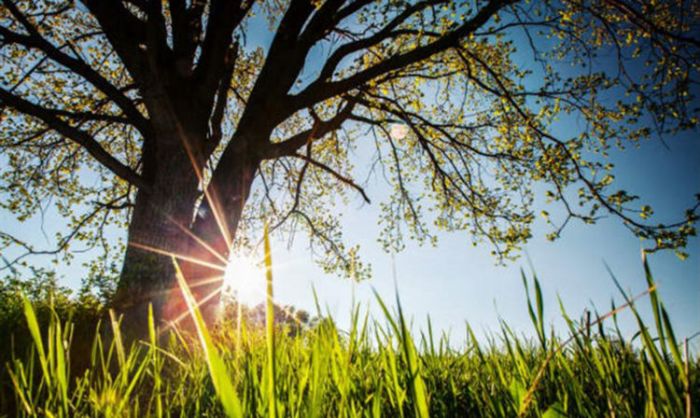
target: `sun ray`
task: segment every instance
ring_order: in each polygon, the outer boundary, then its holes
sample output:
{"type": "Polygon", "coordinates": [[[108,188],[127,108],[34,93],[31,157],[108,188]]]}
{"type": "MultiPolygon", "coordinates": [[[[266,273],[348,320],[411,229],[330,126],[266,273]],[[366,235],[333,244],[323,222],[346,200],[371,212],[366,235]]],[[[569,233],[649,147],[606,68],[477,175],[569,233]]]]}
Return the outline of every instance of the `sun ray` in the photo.
{"type": "Polygon", "coordinates": [[[134,242],[130,242],[129,245],[143,250],[150,251],[154,253],[167,256],[172,257],[195,264],[201,265],[207,267],[218,270],[222,272],[226,270],[226,265],[223,266],[198,259],[197,258],[173,252],[142,244],[134,242]]]}
{"type": "Polygon", "coordinates": [[[199,182],[202,186],[205,198],[208,202],[213,215],[220,231],[227,244],[227,250],[229,250],[233,240],[229,229],[223,216],[223,211],[216,193],[210,193],[208,185],[204,185],[204,179],[202,171],[199,165],[187,136],[179,123],[176,123],[176,128],[181,139],[196,176],[197,176],[199,182]]]}
{"type": "Polygon", "coordinates": [[[222,262],[222,263],[227,264],[228,262],[225,257],[216,250],[208,244],[202,239],[192,232],[189,229],[177,222],[173,219],[169,217],[169,220],[185,233],[206,249],[209,252],[222,262]]]}
{"type": "MultiPolygon", "coordinates": [[[[213,276],[209,278],[200,280],[190,284],[190,288],[195,288],[203,286],[214,283],[219,281],[223,281],[223,276],[219,275],[217,276],[213,276]]],[[[149,292],[147,296],[152,297],[158,296],[172,292],[176,287],[175,286],[161,290],[149,292]]]]}
{"type": "MultiPolygon", "coordinates": [[[[227,268],[233,262],[230,260],[223,265],[212,263],[193,257],[134,242],[128,244],[143,250],[170,257],[175,260],[180,260],[222,271],[224,275],[217,275],[195,281],[187,284],[189,288],[192,289],[218,282],[225,283],[227,274],[232,274],[227,268]]],[[[171,219],[170,220],[177,226],[221,261],[225,261],[224,257],[205,242],[183,226],[171,219]]],[[[218,286],[205,296],[198,300],[195,297],[196,306],[200,307],[218,295],[223,292],[225,286],[218,286]]],[[[253,287],[247,287],[247,291],[254,294],[256,298],[262,302],[267,301],[275,302],[264,289],[257,289],[253,287]]],[[[172,320],[168,321],[166,326],[159,333],[161,334],[174,327],[179,323],[190,313],[187,309],[172,320]]],[[[274,305],[280,310],[289,318],[299,325],[304,325],[287,306],[274,305]]],[[[151,296],[172,292],[175,288],[172,288],[152,293],[151,296]]],[[[263,283],[262,278],[264,271],[258,267],[255,268],[259,270],[261,283],[263,283]]],[[[176,264],[177,274],[182,274],[177,261],[176,264]]],[[[238,299],[238,303],[247,304],[242,301],[238,299]]],[[[249,260],[249,264],[254,265],[255,263],[249,260]]]]}
{"type": "Polygon", "coordinates": [[[225,276],[221,275],[215,275],[217,276],[213,276],[206,278],[200,279],[192,281],[188,281],[188,286],[189,284],[190,288],[194,288],[214,283],[219,282],[223,282],[225,276]]]}
{"type": "MultiPolygon", "coordinates": [[[[175,272],[181,282],[180,286],[182,285],[187,286],[188,290],[187,292],[193,299],[194,303],[192,307],[188,302],[184,312],[183,312],[174,319],[169,321],[163,329],[159,331],[161,335],[169,329],[174,327],[187,316],[192,314],[193,309],[200,307],[221,292],[221,287],[218,287],[198,301],[194,297],[191,293],[190,289],[192,288],[184,279],[184,277],[176,258],[171,255],[171,259],[175,268],[175,272]]],[[[187,297],[183,289],[183,297],[187,297]]]]}
{"type": "MultiPolygon", "coordinates": [[[[238,301],[246,305],[255,305],[267,301],[270,297],[267,293],[265,287],[266,282],[264,277],[265,273],[265,269],[258,266],[259,263],[252,260],[243,258],[237,260],[234,258],[227,267],[227,271],[224,275],[224,287],[230,287],[235,289],[239,279],[232,275],[232,271],[239,275],[239,270],[235,269],[237,262],[244,265],[255,266],[254,271],[243,272],[242,275],[259,275],[260,282],[259,283],[260,287],[247,287],[246,290],[251,293],[254,293],[254,297],[248,297],[249,300],[255,300],[256,302],[252,303],[241,300],[238,301]]],[[[291,314],[291,311],[279,305],[277,307],[285,311],[286,313],[291,314]]],[[[279,266],[289,266],[292,262],[281,262],[279,266]]]]}
{"type": "MultiPolygon", "coordinates": [[[[172,328],[176,327],[178,323],[182,321],[185,318],[190,315],[190,311],[186,308],[187,309],[175,318],[171,320],[167,321],[166,326],[160,331],[160,335],[161,334],[172,328]]],[[[196,302],[196,307],[198,308],[213,298],[219,293],[222,292],[220,288],[214,290],[200,300],[196,302]]]]}

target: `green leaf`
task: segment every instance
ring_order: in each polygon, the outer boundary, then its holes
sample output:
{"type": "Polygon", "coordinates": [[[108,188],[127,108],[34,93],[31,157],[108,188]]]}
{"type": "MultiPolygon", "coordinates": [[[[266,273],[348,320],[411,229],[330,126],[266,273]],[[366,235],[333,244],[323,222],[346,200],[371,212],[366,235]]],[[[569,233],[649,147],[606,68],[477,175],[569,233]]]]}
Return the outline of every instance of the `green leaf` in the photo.
{"type": "Polygon", "coordinates": [[[514,402],[516,410],[520,410],[527,392],[527,390],[523,384],[519,380],[513,379],[509,387],[509,391],[514,402]]]}
{"type": "Polygon", "coordinates": [[[266,275],[266,330],[267,352],[267,359],[268,363],[267,368],[268,388],[269,392],[268,407],[268,418],[274,418],[277,416],[276,408],[277,396],[276,398],[275,365],[276,365],[275,352],[274,317],[273,280],[272,271],[271,252],[269,236],[269,227],[265,223],[264,232],[264,260],[266,275]]]}
{"type": "Polygon", "coordinates": [[[553,403],[545,412],[542,416],[542,418],[568,418],[565,412],[565,408],[558,402],[553,403]]]}
{"type": "Polygon", "coordinates": [[[203,317],[175,258],[172,256],[172,261],[175,267],[177,280],[188,308],[189,312],[192,317],[203,349],[205,354],[208,368],[215,391],[222,405],[227,416],[231,418],[244,418],[240,401],[225,364],[219,354],[212,340],[205,323],[203,317]]]}
{"type": "Polygon", "coordinates": [[[37,350],[43,375],[48,385],[51,386],[51,377],[48,366],[48,362],[36,315],[30,302],[26,295],[22,295],[24,312],[29,330],[37,350]]]}

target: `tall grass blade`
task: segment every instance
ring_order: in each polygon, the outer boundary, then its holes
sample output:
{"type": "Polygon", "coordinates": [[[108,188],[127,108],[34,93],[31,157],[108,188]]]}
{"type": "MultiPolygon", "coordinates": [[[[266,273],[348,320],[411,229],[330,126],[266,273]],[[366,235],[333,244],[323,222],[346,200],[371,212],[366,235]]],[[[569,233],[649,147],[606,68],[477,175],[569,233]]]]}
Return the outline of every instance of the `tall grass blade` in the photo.
{"type": "Polygon", "coordinates": [[[38,354],[43,376],[49,386],[51,386],[51,376],[49,369],[48,362],[37,318],[34,310],[28,298],[24,295],[22,295],[24,313],[30,333],[35,345],[38,354]]]}
{"type": "Polygon", "coordinates": [[[269,228],[266,223],[264,230],[264,260],[266,276],[266,330],[268,373],[267,378],[269,402],[268,414],[269,418],[276,418],[276,389],[275,380],[276,372],[274,320],[273,278],[272,273],[272,267],[271,252],[269,236],[269,228]]]}
{"type": "Polygon", "coordinates": [[[214,345],[201,313],[195,299],[190,290],[186,282],[176,259],[172,256],[172,261],[175,268],[177,281],[195,325],[202,348],[204,352],[209,372],[217,395],[224,409],[224,411],[229,418],[242,418],[244,416],[240,401],[236,392],[235,387],[228,373],[226,366],[214,345]]]}
{"type": "Polygon", "coordinates": [[[658,334],[659,344],[663,353],[667,353],[668,352],[665,332],[662,321],[661,314],[661,306],[656,289],[656,285],[647,260],[646,252],[642,251],[642,262],[647,283],[647,288],[655,288],[650,294],[650,301],[652,306],[652,310],[658,334]]]}

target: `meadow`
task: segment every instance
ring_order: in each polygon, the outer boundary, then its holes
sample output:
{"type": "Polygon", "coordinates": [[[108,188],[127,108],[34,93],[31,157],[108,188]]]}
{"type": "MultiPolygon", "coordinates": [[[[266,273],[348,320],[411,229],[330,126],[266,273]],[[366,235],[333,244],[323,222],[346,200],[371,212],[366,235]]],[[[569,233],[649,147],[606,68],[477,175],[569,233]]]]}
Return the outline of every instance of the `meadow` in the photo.
{"type": "MultiPolygon", "coordinates": [[[[644,293],[632,296],[620,291],[626,302],[608,312],[573,318],[563,305],[559,307],[570,328],[556,332],[544,323],[541,290],[536,276],[522,276],[536,338],[528,339],[513,331],[506,323],[486,341],[479,341],[468,324],[465,328],[468,338],[463,346],[455,347],[445,334],[435,336],[429,322],[426,330],[413,330],[402,310],[398,295],[394,307],[376,295],[384,317],[373,318],[358,305],[352,311],[350,329],[340,329],[331,317],[321,314],[300,332],[289,332],[288,325],[275,325],[272,301],[268,300],[262,326],[239,321],[223,323],[213,329],[207,329],[182,277],[178,279],[196,326],[193,334],[175,330],[162,336],[150,317],[148,339],[132,344],[125,344],[116,315],[95,325],[102,314],[100,307],[49,298],[40,299],[2,292],[3,365],[0,416],[93,417],[258,417],[645,417],[694,417],[700,409],[700,363],[696,355],[687,351],[687,341],[678,341],[645,260],[647,289],[644,293]],[[624,339],[616,323],[620,313],[635,316],[639,331],[630,339],[624,339]],[[638,312],[639,304],[651,304],[653,323],[645,324],[638,312]]],[[[273,283],[268,269],[268,285],[273,283]]]]}

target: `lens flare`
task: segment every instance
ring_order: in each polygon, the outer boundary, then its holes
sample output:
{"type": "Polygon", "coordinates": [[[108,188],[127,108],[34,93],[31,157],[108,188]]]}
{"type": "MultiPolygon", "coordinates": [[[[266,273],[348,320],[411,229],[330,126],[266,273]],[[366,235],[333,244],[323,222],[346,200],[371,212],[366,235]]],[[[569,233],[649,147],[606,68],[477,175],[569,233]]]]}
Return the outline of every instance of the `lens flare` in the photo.
{"type": "Polygon", "coordinates": [[[244,256],[234,256],[228,263],[224,273],[224,291],[232,293],[236,298],[240,302],[251,307],[263,302],[265,299],[265,287],[266,285],[263,266],[257,261],[252,258],[244,256]]]}

